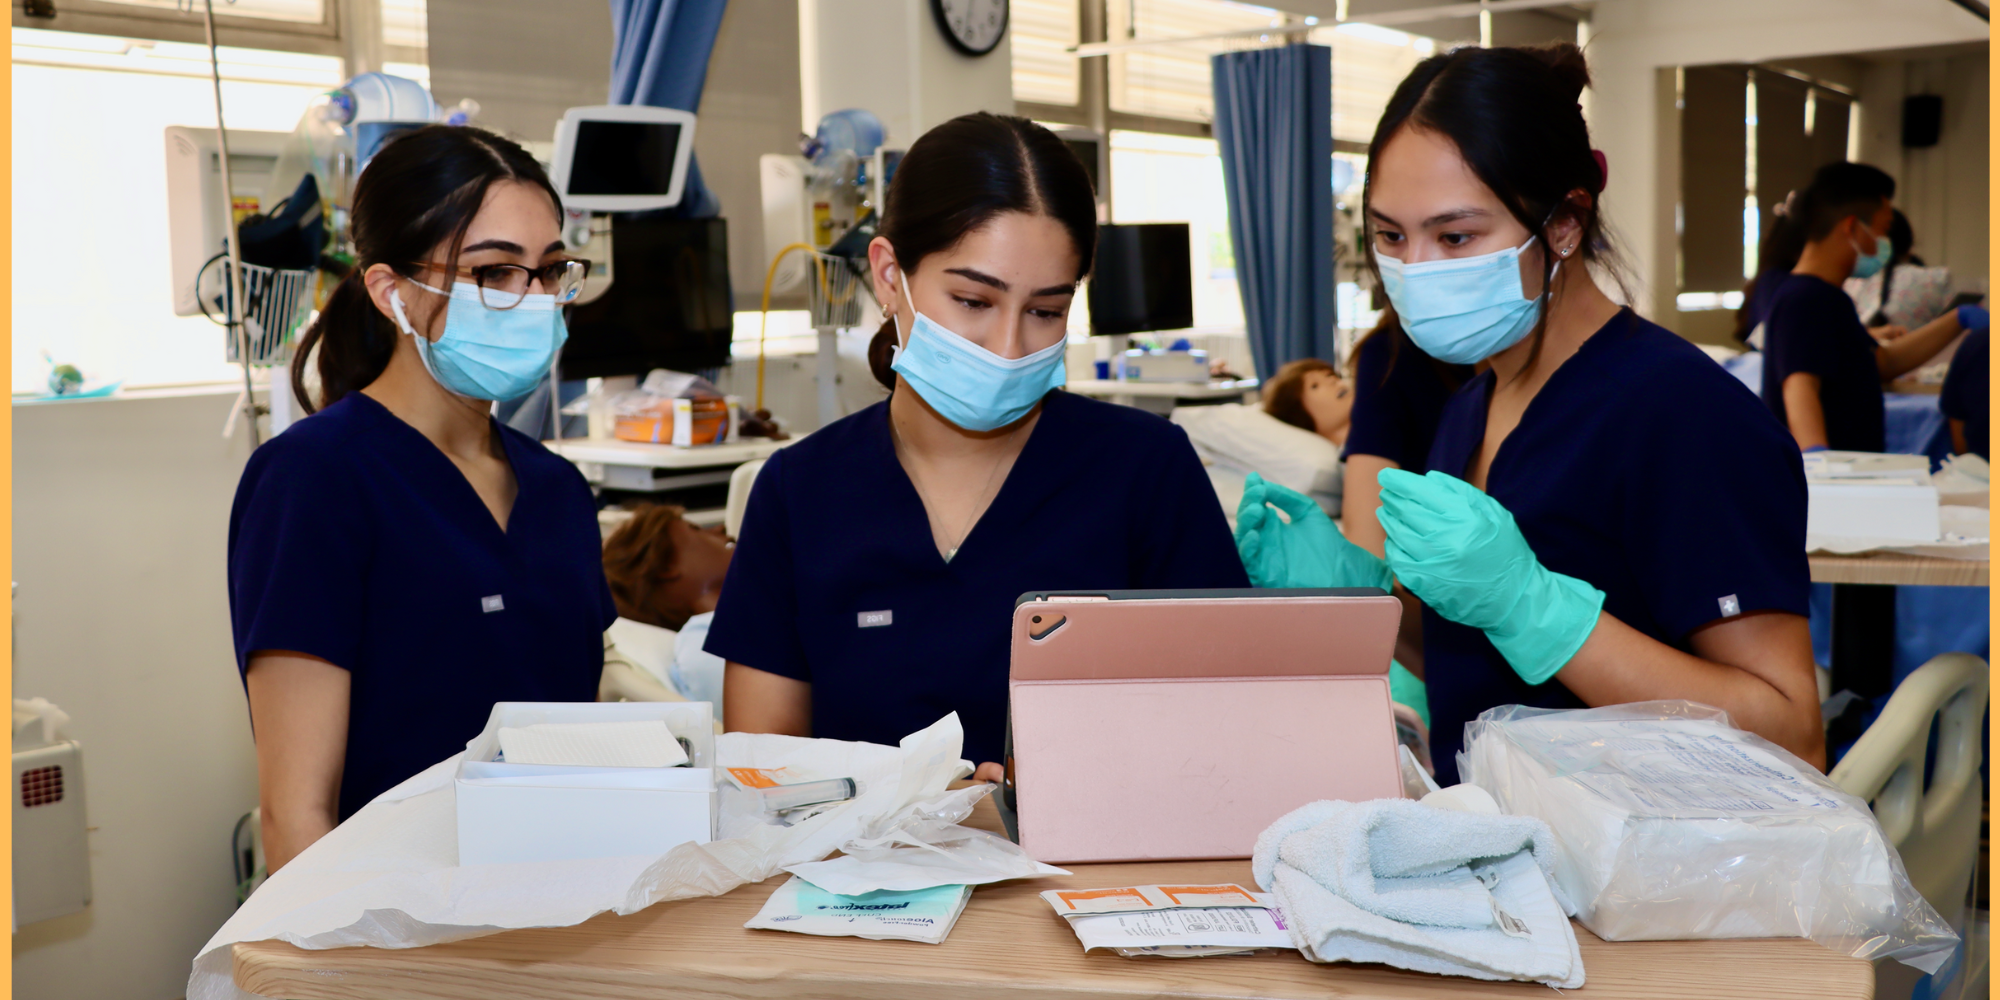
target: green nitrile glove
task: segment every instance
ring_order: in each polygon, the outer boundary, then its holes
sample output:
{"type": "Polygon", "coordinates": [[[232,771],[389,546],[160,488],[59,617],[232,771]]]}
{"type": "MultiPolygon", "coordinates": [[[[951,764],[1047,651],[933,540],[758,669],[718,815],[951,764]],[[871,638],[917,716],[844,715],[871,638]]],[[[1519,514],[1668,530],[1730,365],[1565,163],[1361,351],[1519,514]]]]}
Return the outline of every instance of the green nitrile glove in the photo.
{"type": "Polygon", "coordinates": [[[1249,474],[1237,516],[1236,539],[1239,555],[1254,586],[1274,588],[1374,587],[1388,592],[1393,582],[1386,563],[1346,539],[1314,500],[1290,489],[1264,480],[1258,473],[1249,474]],[[1269,505],[1274,505],[1290,519],[1288,524],[1269,505]]]}
{"type": "Polygon", "coordinates": [[[1388,564],[1403,585],[1446,619],[1482,630],[1523,679],[1532,685],[1548,682],[1576,653],[1594,629],[1604,601],[1604,592],[1578,579],[1549,571],[1539,562],[1509,512],[1487,494],[1438,470],[1421,477],[1402,470],[1385,470],[1378,474],[1382,505],[1377,515],[1387,534],[1388,564]]]}
{"type": "Polygon", "coordinates": [[[1425,682],[1410,672],[1398,662],[1391,660],[1389,676],[1392,700],[1413,709],[1426,726],[1431,725],[1425,682]]]}

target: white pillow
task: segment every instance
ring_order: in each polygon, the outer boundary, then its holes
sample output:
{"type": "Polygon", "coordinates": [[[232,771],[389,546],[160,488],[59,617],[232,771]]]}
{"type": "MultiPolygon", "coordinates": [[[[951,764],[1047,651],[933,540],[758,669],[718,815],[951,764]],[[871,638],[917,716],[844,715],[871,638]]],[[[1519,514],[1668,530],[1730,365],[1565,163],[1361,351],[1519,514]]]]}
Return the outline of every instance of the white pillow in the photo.
{"type": "Polygon", "coordinates": [[[634,663],[663,684],[672,687],[669,669],[675,658],[677,633],[665,628],[620,617],[613,622],[608,631],[619,650],[634,663]]]}
{"type": "Polygon", "coordinates": [[[1260,407],[1235,403],[1175,408],[1170,419],[1185,430],[1203,460],[1243,473],[1257,472],[1269,481],[1315,497],[1325,506],[1330,498],[1336,510],[1342,489],[1341,449],[1318,434],[1287,424],[1265,413],[1260,407]]]}

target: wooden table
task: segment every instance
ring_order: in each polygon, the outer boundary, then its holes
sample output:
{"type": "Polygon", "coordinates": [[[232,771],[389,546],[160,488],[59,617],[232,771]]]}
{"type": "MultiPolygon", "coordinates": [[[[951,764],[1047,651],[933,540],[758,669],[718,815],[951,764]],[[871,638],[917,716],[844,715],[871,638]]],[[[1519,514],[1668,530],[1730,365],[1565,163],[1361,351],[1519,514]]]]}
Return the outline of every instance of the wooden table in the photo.
{"type": "Polygon", "coordinates": [[[1986,586],[1989,582],[1989,560],[1958,560],[1884,552],[1852,555],[1817,553],[1809,555],[1810,579],[1816,583],[1904,585],[1986,586]]]}
{"type": "MultiPolygon", "coordinates": [[[[1495,983],[1414,973],[1376,965],[1314,965],[1293,952],[1205,959],[1127,959],[1104,953],[1085,955],[1071,929],[1035,894],[1044,889],[1167,883],[1250,882],[1248,861],[1074,866],[1074,876],[978,887],[947,941],[940,945],[811,936],[742,929],[786,876],[717,897],[661,903],[628,917],[602,916],[573,927],[514,931],[408,951],[361,948],[308,951],[277,942],[240,943],[234,947],[234,982],[251,993],[294,1000],[544,1000],[625,1000],[681,996],[834,1000],[1023,1000],[1046,997],[1307,998],[1545,998],[1549,988],[1529,982],[1495,983]]],[[[1606,943],[1578,927],[1588,985],[1567,995],[1591,998],[1737,998],[1827,1000],[1873,997],[1873,967],[1801,939],[1606,943]]],[[[991,801],[981,803],[970,825],[998,829],[991,801]]]]}

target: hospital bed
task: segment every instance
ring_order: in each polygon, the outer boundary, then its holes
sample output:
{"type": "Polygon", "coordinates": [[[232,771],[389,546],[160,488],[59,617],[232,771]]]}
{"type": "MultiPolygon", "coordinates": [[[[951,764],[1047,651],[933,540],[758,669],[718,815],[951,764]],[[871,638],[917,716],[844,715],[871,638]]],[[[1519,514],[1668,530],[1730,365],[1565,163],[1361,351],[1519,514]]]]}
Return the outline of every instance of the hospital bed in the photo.
{"type": "Polygon", "coordinates": [[[1204,466],[1232,529],[1247,475],[1254,472],[1273,482],[1313,497],[1330,516],[1339,517],[1343,485],[1341,448],[1321,436],[1273,418],[1256,405],[1233,404],[1181,407],[1173,410],[1170,419],[1187,434],[1204,466]]]}

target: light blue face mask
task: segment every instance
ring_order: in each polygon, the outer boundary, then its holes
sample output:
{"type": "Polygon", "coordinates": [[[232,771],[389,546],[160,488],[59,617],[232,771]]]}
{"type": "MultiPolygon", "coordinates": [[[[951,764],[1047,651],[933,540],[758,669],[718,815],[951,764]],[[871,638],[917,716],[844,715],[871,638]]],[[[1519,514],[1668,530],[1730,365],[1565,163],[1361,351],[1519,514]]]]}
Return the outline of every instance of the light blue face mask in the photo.
{"type": "Polygon", "coordinates": [[[1445,363],[1474,364],[1517,344],[1533,329],[1541,315],[1541,298],[1524,298],[1519,259],[1532,237],[1520,246],[1478,256],[1407,264],[1376,251],[1376,257],[1385,291],[1410,339],[1424,352],[1445,363]]]}
{"type": "MultiPolygon", "coordinates": [[[[412,337],[425,367],[441,386],[458,395],[479,400],[498,401],[517,399],[529,393],[550,369],[556,354],[567,338],[566,325],[554,294],[528,294],[511,310],[491,310],[481,301],[478,284],[460,281],[453,284],[443,333],[434,343],[416,331],[408,321],[399,291],[392,291],[390,301],[394,317],[402,332],[412,337]]],[[[412,283],[436,295],[448,295],[419,281],[412,283]]]]}
{"type": "Polygon", "coordinates": [[[1870,278],[1883,271],[1892,256],[1893,249],[1887,236],[1875,235],[1876,249],[1873,254],[1861,254],[1857,243],[1855,247],[1859,255],[1851,273],[1853,277],[1864,279],[1870,278]]]}
{"type": "Polygon", "coordinates": [[[1006,359],[954,333],[916,310],[905,275],[902,279],[904,298],[911,303],[914,320],[903,344],[897,348],[890,368],[900,374],[926,403],[953,424],[971,431],[986,432],[1020,421],[1049,392],[1065,384],[1066,339],[1019,359],[1006,359]]]}

